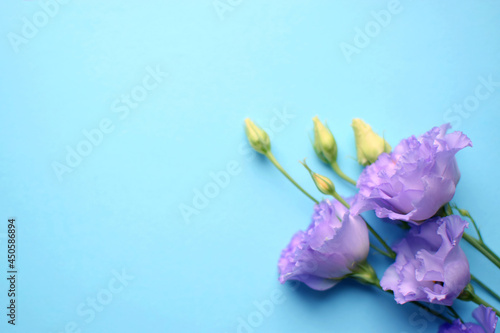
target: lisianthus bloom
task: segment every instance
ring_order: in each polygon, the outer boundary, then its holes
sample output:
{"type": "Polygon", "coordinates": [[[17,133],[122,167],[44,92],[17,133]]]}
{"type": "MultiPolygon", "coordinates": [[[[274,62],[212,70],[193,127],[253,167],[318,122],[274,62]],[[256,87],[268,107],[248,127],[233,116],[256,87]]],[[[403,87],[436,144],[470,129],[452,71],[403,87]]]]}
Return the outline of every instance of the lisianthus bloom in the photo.
{"type": "Polygon", "coordinates": [[[303,282],[311,288],[318,290],[325,290],[331,288],[346,276],[356,271],[357,265],[365,261],[369,251],[369,239],[367,226],[361,217],[351,215],[343,205],[337,201],[326,200],[315,205],[311,223],[306,231],[300,231],[295,234],[287,247],[282,251],[278,266],[280,275],[279,279],[282,284],[288,280],[297,280],[303,282]]]}
{"type": "Polygon", "coordinates": [[[390,154],[382,153],[376,162],[365,168],[358,181],[359,192],[351,211],[355,214],[368,210],[374,209],[377,216],[381,218],[387,217],[393,220],[402,220],[418,224],[434,216],[439,208],[451,200],[454,195],[456,186],[460,178],[460,174],[455,157],[456,153],[467,146],[472,146],[470,139],[461,132],[446,133],[450,127],[449,123],[440,127],[436,127],[418,138],[413,136],[400,142],[390,154]]]}
{"type": "Polygon", "coordinates": [[[463,332],[470,333],[493,333],[495,332],[498,319],[494,311],[490,308],[481,305],[474,310],[472,314],[474,318],[480,324],[470,323],[462,323],[459,319],[455,320],[452,324],[446,323],[440,326],[438,333],[459,333],[463,332]]]}
{"type": "Polygon", "coordinates": [[[453,215],[442,218],[434,218],[419,226],[412,226],[406,237],[393,248],[397,255],[395,262],[386,270],[380,284],[384,290],[393,290],[396,302],[400,304],[412,301],[421,301],[450,306],[470,281],[469,263],[465,254],[458,244],[468,223],[457,216],[453,215]]]}

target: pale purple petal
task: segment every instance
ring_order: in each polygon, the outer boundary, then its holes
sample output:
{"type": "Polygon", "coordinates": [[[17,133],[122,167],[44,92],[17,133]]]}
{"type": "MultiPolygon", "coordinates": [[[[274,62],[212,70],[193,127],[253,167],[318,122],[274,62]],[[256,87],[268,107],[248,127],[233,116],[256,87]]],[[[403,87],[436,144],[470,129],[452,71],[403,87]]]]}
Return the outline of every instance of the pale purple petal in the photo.
{"type": "Polygon", "coordinates": [[[381,154],[376,162],[365,168],[358,181],[359,192],[355,199],[351,212],[354,215],[373,209],[378,217],[407,221],[415,224],[419,224],[435,215],[439,209],[453,198],[457,184],[460,178],[460,173],[456,162],[455,155],[458,151],[468,146],[472,146],[470,139],[461,132],[446,133],[450,127],[448,123],[439,127],[435,127],[418,138],[413,136],[400,142],[394,149],[391,154],[381,154]]]}
{"type": "Polygon", "coordinates": [[[406,237],[393,248],[397,254],[395,262],[386,271],[381,281],[381,285],[384,290],[393,290],[396,301],[401,304],[412,301],[421,301],[444,305],[451,305],[470,281],[470,274],[468,261],[459,244],[467,223],[458,216],[449,216],[442,218],[434,218],[418,226],[412,226],[406,237]]]}
{"type": "Polygon", "coordinates": [[[369,245],[368,230],[363,219],[358,216],[351,216],[348,210],[343,205],[336,201],[325,200],[316,205],[311,223],[305,232],[300,231],[293,236],[291,242],[282,252],[278,265],[280,275],[279,279],[282,284],[288,280],[298,280],[317,290],[324,290],[332,287],[347,275],[351,273],[358,263],[365,261],[369,251],[369,245]]]}
{"type": "Polygon", "coordinates": [[[494,311],[490,308],[485,307],[481,305],[473,311],[473,316],[480,325],[473,323],[463,323],[458,319],[451,324],[446,323],[440,326],[438,333],[494,333],[496,329],[496,326],[498,319],[494,311]]]}
{"type": "Polygon", "coordinates": [[[473,311],[473,316],[477,321],[483,328],[486,333],[494,333],[496,329],[498,318],[492,308],[486,307],[482,305],[481,305],[473,311]]]}

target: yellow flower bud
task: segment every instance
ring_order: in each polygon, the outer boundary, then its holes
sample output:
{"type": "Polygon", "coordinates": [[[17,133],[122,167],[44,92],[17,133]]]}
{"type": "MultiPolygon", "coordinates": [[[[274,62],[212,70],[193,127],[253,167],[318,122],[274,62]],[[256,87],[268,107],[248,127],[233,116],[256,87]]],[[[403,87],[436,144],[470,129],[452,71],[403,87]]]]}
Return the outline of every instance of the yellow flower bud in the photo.
{"type": "Polygon", "coordinates": [[[307,164],[305,160],[303,162],[299,162],[308,170],[316,186],[321,193],[328,195],[334,195],[335,191],[335,187],[333,183],[330,179],[325,176],[316,173],[311,170],[307,164]]]}
{"type": "Polygon", "coordinates": [[[353,120],[352,125],[354,132],[355,136],[355,140],[357,151],[357,155],[358,163],[364,166],[374,163],[378,158],[380,154],[384,153],[390,153],[392,148],[387,142],[387,141],[375,133],[372,129],[370,125],[366,124],[363,120],[357,118],[353,120]]]}
{"type": "Polygon", "coordinates": [[[245,121],[245,131],[249,142],[253,149],[260,153],[265,155],[267,153],[271,150],[271,146],[270,141],[268,134],[251,120],[248,117],[245,121]]]}
{"type": "Polygon", "coordinates": [[[321,122],[317,116],[313,118],[314,126],[314,140],[313,147],[316,153],[321,160],[326,163],[331,164],[336,162],[337,156],[337,145],[333,135],[329,129],[321,122]]]}
{"type": "Polygon", "coordinates": [[[325,176],[315,173],[311,173],[312,177],[316,186],[321,193],[328,195],[333,195],[335,192],[335,187],[333,183],[330,179],[325,176]]]}

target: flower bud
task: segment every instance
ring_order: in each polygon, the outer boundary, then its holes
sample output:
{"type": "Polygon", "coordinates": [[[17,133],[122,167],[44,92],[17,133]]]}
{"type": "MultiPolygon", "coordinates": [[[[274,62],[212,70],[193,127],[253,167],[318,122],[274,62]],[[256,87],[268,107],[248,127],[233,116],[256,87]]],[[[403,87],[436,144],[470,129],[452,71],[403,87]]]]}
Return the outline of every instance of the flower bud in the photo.
{"type": "Polygon", "coordinates": [[[468,217],[470,218],[471,216],[469,212],[470,211],[464,210],[466,209],[457,208],[458,211],[460,215],[465,216],[463,217],[468,217]]]}
{"type": "Polygon", "coordinates": [[[354,131],[358,162],[359,163],[364,166],[370,165],[375,162],[378,158],[380,154],[384,153],[390,153],[392,148],[384,139],[375,133],[372,129],[370,125],[366,124],[363,120],[357,118],[353,119],[352,126],[354,131]]]}
{"type": "Polygon", "coordinates": [[[335,192],[335,187],[332,181],[328,178],[324,176],[320,175],[316,173],[311,174],[316,186],[319,190],[321,192],[324,194],[329,195],[333,195],[335,192]]]}
{"type": "Polygon", "coordinates": [[[267,133],[252,121],[248,117],[245,121],[245,131],[249,142],[253,149],[258,152],[265,155],[267,153],[271,150],[271,146],[269,137],[267,133]]]}
{"type": "Polygon", "coordinates": [[[314,140],[313,147],[316,153],[321,160],[326,163],[331,164],[336,162],[337,156],[337,147],[336,142],[333,135],[329,129],[320,121],[318,117],[313,117],[314,127],[314,140]]]}
{"type": "Polygon", "coordinates": [[[321,193],[328,195],[334,195],[336,191],[333,182],[327,177],[316,173],[311,170],[308,166],[305,161],[301,162],[300,162],[308,171],[310,174],[316,186],[321,193]]]}

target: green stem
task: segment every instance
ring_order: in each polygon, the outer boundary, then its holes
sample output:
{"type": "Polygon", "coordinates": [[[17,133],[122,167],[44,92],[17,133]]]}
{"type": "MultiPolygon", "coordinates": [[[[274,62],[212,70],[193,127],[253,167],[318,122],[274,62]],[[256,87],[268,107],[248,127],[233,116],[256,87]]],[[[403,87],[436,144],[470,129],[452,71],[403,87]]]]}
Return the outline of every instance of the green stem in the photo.
{"type": "Polygon", "coordinates": [[[297,183],[294,180],[282,167],[278,162],[270,150],[265,155],[274,165],[278,170],[304,194],[317,204],[320,202],[314,198],[297,183]]]}
{"type": "Polygon", "coordinates": [[[335,192],[331,195],[333,195],[336,200],[337,200],[348,209],[350,209],[350,205],[336,192],[335,192]]]}
{"type": "Polygon", "coordinates": [[[372,227],[369,223],[365,221],[366,225],[372,234],[380,243],[384,247],[387,252],[389,258],[396,259],[396,252],[394,252],[391,248],[377,232],[372,227]]]}
{"type": "Polygon", "coordinates": [[[444,316],[440,313],[418,302],[412,302],[410,303],[416,305],[419,307],[423,309],[441,319],[451,324],[453,321],[448,318],[444,316]]]}
{"type": "MultiPolygon", "coordinates": [[[[483,244],[484,244],[484,242],[480,231],[478,226],[473,218],[467,210],[460,209],[456,204],[451,204],[449,203],[446,205],[457,210],[461,216],[466,217],[470,219],[475,229],[478,236],[479,241],[483,244]]],[[[450,215],[452,214],[447,214],[450,215]]]]}
{"type": "Polygon", "coordinates": [[[482,236],[478,227],[475,221],[470,214],[468,216],[472,223],[475,229],[478,236],[479,240],[483,245],[484,243],[482,236]]]}
{"type": "Polygon", "coordinates": [[[336,161],[331,164],[331,166],[335,173],[336,173],[343,179],[355,186],[356,186],[356,181],[355,181],[344,173],[340,168],[336,161]]]}
{"type": "Polygon", "coordinates": [[[389,258],[395,259],[396,258],[396,254],[390,247],[375,230],[365,221],[366,224],[369,230],[377,239],[384,247],[386,250],[389,258]]]}
{"type": "Polygon", "coordinates": [[[463,239],[464,239],[481,253],[500,269],[500,258],[495,254],[483,243],[482,243],[478,240],[464,232],[463,235],[463,239]]]}
{"type": "Polygon", "coordinates": [[[500,311],[498,310],[487,302],[482,299],[474,293],[473,295],[472,293],[472,297],[471,301],[479,305],[483,305],[487,307],[489,307],[498,315],[496,316],[500,316],[500,311]]]}
{"type": "MultiPolygon", "coordinates": [[[[391,248],[383,239],[370,225],[367,221],[363,219],[365,222],[369,230],[377,239],[383,246],[386,250],[390,258],[394,259],[396,258],[396,254],[391,248]]],[[[350,206],[337,192],[334,192],[333,195],[335,198],[347,208],[348,208],[349,210],[350,206]]]]}
{"type": "Polygon", "coordinates": [[[486,251],[488,251],[499,263],[500,261],[500,257],[496,254],[484,243],[482,243],[482,245],[486,251]]]}
{"type": "Polygon", "coordinates": [[[383,250],[376,246],[372,244],[370,244],[370,247],[376,251],[377,252],[389,258],[393,259],[393,257],[389,254],[383,250]]]}
{"type": "Polygon", "coordinates": [[[458,319],[462,322],[463,322],[462,318],[460,316],[452,306],[449,306],[447,307],[448,309],[456,319],[458,319]]]}
{"type": "Polygon", "coordinates": [[[463,237],[464,239],[486,257],[500,269],[500,257],[493,252],[485,243],[482,238],[481,234],[477,225],[475,221],[467,210],[464,210],[457,207],[457,205],[448,203],[444,207],[445,211],[448,216],[453,214],[452,208],[457,210],[461,216],[466,217],[470,219],[478,235],[478,239],[475,238],[469,235],[464,232],[463,237]]]}
{"type": "Polygon", "coordinates": [[[500,296],[497,294],[485,284],[476,277],[475,276],[471,274],[471,280],[473,281],[481,287],[486,291],[493,297],[498,301],[500,302],[500,296]]]}
{"type": "Polygon", "coordinates": [[[446,214],[446,215],[450,216],[448,215],[453,215],[453,213],[452,206],[448,203],[444,205],[444,210],[446,214]]]}

